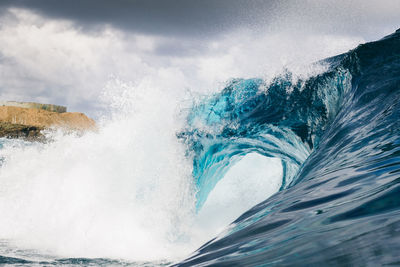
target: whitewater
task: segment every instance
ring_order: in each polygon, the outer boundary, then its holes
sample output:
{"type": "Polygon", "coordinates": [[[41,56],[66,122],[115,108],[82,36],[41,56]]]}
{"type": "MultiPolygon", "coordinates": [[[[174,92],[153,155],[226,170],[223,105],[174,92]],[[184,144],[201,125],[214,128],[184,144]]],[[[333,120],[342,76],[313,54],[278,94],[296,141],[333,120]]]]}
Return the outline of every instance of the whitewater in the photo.
{"type": "Polygon", "coordinates": [[[152,266],[258,266],[291,265],[370,265],[399,263],[400,225],[399,197],[400,145],[400,30],[378,41],[364,44],[348,52],[305,66],[300,70],[287,68],[272,76],[259,78],[237,78],[227,81],[223,88],[201,96],[184,95],[178,90],[160,90],[150,82],[138,85],[126,83],[116,79],[110,82],[102,95],[110,110],[99,119],[97,130],[80,136],[56,130],[45,133],[49,141],[45,143],[0,138],[0,263],[13,265],[152,266]]]}

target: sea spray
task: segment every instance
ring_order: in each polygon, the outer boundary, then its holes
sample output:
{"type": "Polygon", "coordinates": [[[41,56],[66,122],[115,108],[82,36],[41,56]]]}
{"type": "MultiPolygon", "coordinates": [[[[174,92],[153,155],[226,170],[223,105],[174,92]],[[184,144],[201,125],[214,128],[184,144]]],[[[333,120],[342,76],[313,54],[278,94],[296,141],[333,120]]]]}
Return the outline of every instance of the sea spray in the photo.
{"type": "Polygon", "coordinates": [[[82,136],[60,131],[46,132],[49,142],[43,143],[4,139],[1,153],[3,164],[0,170],[0,210],[4,215],[0,220],[2,230],[0,238],[19,248],[36,250],[39,255],[50,255],[58,257],[96,257],[121,258],[142,261],[165,259],[175,260],[186,255],[215,235],[245,210],[263,199],[263,192],[274,192],[278,189],[281,178],[279,161],[269,163],[268,158],[252,162],[251,157],[243,162],[241,169],[254,167],[254,180],[233,173],[227,176],[227,185],[221,184],[215,195],[201,213],[196,213],[196,189],[192,175],[192,158],[185,153],[187,148],[176,135],[182,127],[181,115],[177,114],[176,106],[182,105],[183,100],[150,84],[133,85],[114,78],[106,87],[103,97],[110,107],[110,112],[100,119],[98,131],[88,132],[82,136]],[[248,199],[241,197],[252,188],[260,196],[248,199]],[[278,188],[269,188],[270,179],[277,179],[278,188]],[[223,202],[215,201],[223,195],[227,197],[223,202]],[[234,182],[240,191],[232,192],[234,182]],[[269,167],[276,169],[268,176],[269,167]],[[256,174],[257,170],[268,174],[256,174]],[[246,183],[239,182],[246,179],[246,183]]]}
{"type": "MultiPolygon", "coordinates": [[[[169,258],[188,253],[186,242],[190,242],[181,237],[188,234],[185,228],[192,214],[191,168],[184,156],[184,152],[175,136],[175,127],[172,114],[174,106],[171,101],[157,103],[155,98],[145,95],[141,95],[146,111],[139,107],[133,113],[123,109],[120,116],[114,115],[112,121],[103,121],[97,133],[92,131],[80,137],[58,133],[49,136],[53,141],[45,144],[35,143],[25,146],[6,145],[1,151],[4,161],[0,174],[0,209],[3,215],[0,220],[1,238],[16,240],[25,247],[34,248],[61,256],[127,258],[138,260],[153,260],[161,258],[169,258]]],[[[139,94],[140,88],[129,88],[139,94]]],[[[143,92],[150,93],[147,87],[143,92]]]]}

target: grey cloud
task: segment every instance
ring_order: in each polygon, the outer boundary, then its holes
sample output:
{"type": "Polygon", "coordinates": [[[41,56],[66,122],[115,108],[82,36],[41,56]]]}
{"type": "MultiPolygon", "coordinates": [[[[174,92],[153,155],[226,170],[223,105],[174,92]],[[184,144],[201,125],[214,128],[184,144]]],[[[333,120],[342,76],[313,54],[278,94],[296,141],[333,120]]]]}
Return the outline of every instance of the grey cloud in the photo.
{"type": "Polygon", "coordinates": [[[17,7],[28,8],[48,17],[72,19],[80,26],[88,29],[102,25],[109,24],[124,30],[154,34],[180,36],[184,35],[193,36],[207,35],[220,32],[228,31],[239,24],[244,25],[253,25],[261,19],[265,20],[277,1],[243,0],[203,0],[199,1],[185,0],[93,0],[67,1],[39,0],[34,1],[28,0],[3,0],[0,4],[0,8],[17,7]]]}
{"type": "Polygon", "coordinates": [[[46,17],[69,19],[76,23],[76,27],[89,31],[97,31],[107,24],[125,31],[159,35],[194,38],[200,40],[241,28],[252,31],[268,31],[272,32],[283,31],[302,32],[306,31],[333,34],[345,34],[358,35],[369,41],[400,27],[400,0],[370,0],[304,1],[296,0],[290,1],[268,0],[81,0],[77,1],[57,0],[0,0],[0,15],[10,7],[28,8],[46,17]]]}
{"type": "Polygon", "coordinates": [[[174,38],[163,41],[157,42],[155,49],[151,52],[157,56],[165,56],[184,57],[197,55],[205,53],[209,54],[208,47],[203,42],[199,42],[195,40],[179,40],[174,38]]]}
{"type": "Polygon", "coordinates": [[[374,34],[378,28],[394,28],[399,27],[400,15],[400,1],[395,0],[313,1],[243,0],[81,0],[77,1],[51,0],[1,0],[0,9],[4,10],[9,7],[19,7],[31,9],[42,15],[54,18],[63,18],[73,20],[78,27],[87,30],[96,30],[105,25],[110,25],[128,31],[160,35],[196,37],[198,39],[205,38],[211,35],[223,33],[238,28],[245,28],[249,30],[285,30],[302,31],[307,30],[338,34],[358,34],[369,39],[381,35],[381,32],[374,34]]]}

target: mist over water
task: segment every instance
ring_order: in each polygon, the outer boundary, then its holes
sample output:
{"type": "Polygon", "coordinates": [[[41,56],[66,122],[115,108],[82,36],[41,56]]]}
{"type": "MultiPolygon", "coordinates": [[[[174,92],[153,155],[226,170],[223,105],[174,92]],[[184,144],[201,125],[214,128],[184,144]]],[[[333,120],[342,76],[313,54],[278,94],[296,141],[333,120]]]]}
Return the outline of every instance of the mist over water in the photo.
{"type": "MultiPolygon", "coordinates": [[[[17,141],[3,139],[1,154],[4,160],[0,171],[0,211],[3,215],[0,220],[0,237],[21,248],[37,250],[39,254],[48,254],[61,257],[95,257],[122,258],[140,261],[164,259],[174,259],[185,256],[210,238],[246,209],[260,201],[260,197],[243,202],[238,192],[219,190],[219,194],[231,194],[230,201],[241,202],[242,207],[235,210],[234,204],[228,216],[221,214],[229,203],[225,202],[220,208],[209,207],[206,224],[196,223],[197,217],[195,210],[195,188],[193,184],[191,159],[185,157],[185,147],[176,137],[176,131],[180,128],[175,114],[176,98],[161,91],[154,92],[150,89],[130,88],[120,82],[112,82],[118,84],[117,93],[121,93],[121,88],[137,92],[130,99],[124,94],[123,103],[109,103],[114,108],[111,117],[100,122],[98,131],[81,136],[65,135],[61,132],[47,133],[54,141],[46,144],[17,141]]],[[[259,195],[272,189],[267,187],[257,188],[263,177],[255,177],[253,184],[248,182],[259,195]]],[[[272,172],[276,174],[279,183],[279,164],[274,163],[272,172]]],[[[245,167],[252,166],[248,161],[245,167]]],[[[120,96],[116,95],[113,101],[120,96]]]]}
{"type": "MultiPolygon", "coordinates": [[[[192,212],[193,195],[190,177],[190,163],[184,157],[184,152],[174,135],[170,106],[171,102],[157,103],[152,99],[147,110],[141,110],[134,114],[125,110],[115,119],[101,123],[97,133],[88,133],[81,137],[57,135],[53,136],[54,142],[47,144],[36,143],[29,146],[17,147],[4,146],[2,153],[5,160],[1,170],[1,211],[6,215],[1,218],[2,238],[21,240],[26,247],[47,250],[57,255],[64,256],[128,258],[138,260],[149,260],[172,257],[184,250],[185,246],[180,247],[181,236],[187,235],[189,229],[185,229],[192,212]]],[[[130,105],[122,103],[121,107],[130,105]]]]}

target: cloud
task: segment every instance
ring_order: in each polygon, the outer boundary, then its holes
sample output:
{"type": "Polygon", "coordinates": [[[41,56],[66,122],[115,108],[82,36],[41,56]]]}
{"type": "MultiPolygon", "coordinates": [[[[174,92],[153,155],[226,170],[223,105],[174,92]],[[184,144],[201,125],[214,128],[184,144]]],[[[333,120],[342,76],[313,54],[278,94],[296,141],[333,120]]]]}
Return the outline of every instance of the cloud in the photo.
{"type": "MultiPolygon", "coordinates": [[[[3,56],[0,66],[0,79],[1,97],[27,101],[33,100],[48,103],[67,104],[71,106],[78,106],[84,103],[93,103],[92,99],[104,86],[105,80],[117,70],[122,77],[128,73],[130,78],[134,78],[133,72],[139,73],[145,71],[147,65],[141,64],[141,59],[135,54],[125,52],[125,48],[118,31],[106,30],[96,35],[87,35],[76,30],[70,22],[44,19],[29,11],[17,9],[11,11],[16,19],[9,21],[3,21],[0,30],[0,51],[3,56]],[[140,69],[134,68],[140,65],[140,69]],[[120,63],[120,58],[124,59],[120,63]]],[[[140,54],[140,48],[136,46],[136,51],[140,54]]]]}
{"type": "MultiPolygon", "coordinates": [[[[400,15],[386,7],[379,7],[376,3],[364,4],[355,9],[355,2],[341,6],[331,4],[330,10],[325,10],[326,3],[308,1],[304,7],[297,1],[278,5],[272,1],[236,1],[230,5],[224,1],[197,1],[193,5],[177,1],[81,1],[77,4],[70,1],[58,1],[56,6],[54,1],[39,0],[34,1],[17,0],[0,2],[0,97],[7,100],[34,101],[66,105],[73,111],[82,111],[94,116],[105,107],[98,97],[113,77],[138,85],[146,83],[179,96],[188,90],[197,93],[204,93],[219,90],[228,79],[238,77],[252,77],[272,75],[283,66],[305,64],[346,51],[360,43],[373,38],[371,32],[379,37],[394,30],[395,23],[390,21],[400,15]],[[352,19],[365,24],[352,24],[348,27],[344,27],[351,14],[359,14],[352,19]],[[371,25],[365,22],[366,15],[371,15],[371,25]],[[165,4],[180,3],[177,8],[165,4]],[[213,24],[221,26],[212,28],[213,24]],[[345,9],[350,11],[341,13],[345,9]]],[[[392,8],[396,3],[389,1],[392,8]]]]}
{"type": "Polygon", "coordinates": [[[269,9],[275,1],[269,1],[263,4],[263,1],[253,1],[254,3],[248,1],[238,0],[236,1],[224,0],[215,1],[211,0],[193,1],[181,0],[169,0],[165,1],[149,0],[116,0],[112,1],[100,0],[82,0],[78,2],[64,1],[39,0],[33,1],[23,0],[11,1],[6,0],[0,3],[4,8],[13,7],[25,8],[30,9],[40,14],[55,19],[63,18],[71,20],[77,23],[77,26],[87,29],[95,29],[105,25],[110,25],[128,31],[150,34],[184,36],[193,36],[214,34],[223,31],[228,31],[237,26],[237,23],[250,25],[256,23],[261,17],[268,18],[269,9]],[[264,8],[264,12],[260,12],[260,6],[264,8]],[[253,5],[258,2],[258,6],[253,5]]]}
{"type": "Polygon", "coordinates": [[[393,31],[395,27],[399,27],[398,22],[400,18],[400,2],[396,0],[362,0],[348,1],[344,0],[332,1],[308,1],[248,0],[204,0],[200,1],[194,0],[95,0],[65,1],[41,0],[3,0],[0,4],[3,10],[12,7],[30,9],[35,12],[53,19],[67,19],[76,23],[75,27],[90,31],[96,31],[101,29],[106,25],[110,25],[121,30],[144,34],[184,37],[200,39],[233,31],[239,28],[245,28],[252,31],[274,31],[280,28],[299,30],[319,31],[324,33],[343,34],[350,33],[369,38],[379,37],[378,29],[386,28],[386,31],[393,31]]]}

